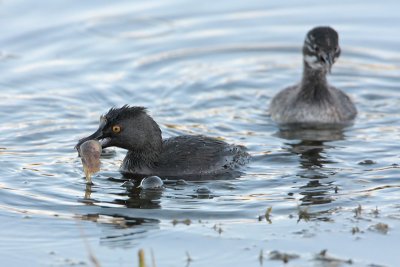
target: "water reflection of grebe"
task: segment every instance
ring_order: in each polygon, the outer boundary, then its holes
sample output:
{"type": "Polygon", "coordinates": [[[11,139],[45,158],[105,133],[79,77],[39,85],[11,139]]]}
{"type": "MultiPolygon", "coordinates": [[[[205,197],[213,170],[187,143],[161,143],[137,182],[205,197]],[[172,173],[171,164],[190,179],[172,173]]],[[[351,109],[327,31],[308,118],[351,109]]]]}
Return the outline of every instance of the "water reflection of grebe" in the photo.
{"type": "MultiPolygon", "coordinates": [[[[111,214],[94,213],[92,214],[76,215],[75,217],[85,221],[90,221],[95,222],[97,226],[101,229],[100,244],[111,247],[124,247],[124,248],[136,246],[147,232],[158,229],[160,221],[156,219],[131,217],[121,214],[111,214]]],[[[83,238],[85,236],[83,231],[83,238]]]]}
{"type": "Polygon", "coordinates": [[[299,187],[302,205],[310,205],[330,203],[332,200],[332,193],[335,193],[334,181],[330,179],[335,172],[326,166],[335,162],[325,155],[326,150],[334,148],[329,142],[344,139],[343,128],[327,129],[301,129],[291,128],[289,129],[282,129],[275,135],[288,140],[301,140],[296,142],[288,142],[286,143],[288,151],[299,156],[299,170],[297,174],[298,177],[307,179],[307,183],[299,187]]]}
{"type": "MultiPolygon", "coordinates": [[[[145,190],[139,187],[140,183],[140,180],[131,180],[127,182],[133,183],[126,190],[116,194],[121,196],[121,198],[114,199],[114,201],[110,204],[115,204],[124,206],[128,208],[151,209],[156,209],[161,208],[160,204],[163,190],[145,190]]],[[[96,205],[101,206],[101,202],[93,198],[92,199],[93,185],[87,183],[84,194],[84,198],[80,201],[87,205],[96,205]]]]}

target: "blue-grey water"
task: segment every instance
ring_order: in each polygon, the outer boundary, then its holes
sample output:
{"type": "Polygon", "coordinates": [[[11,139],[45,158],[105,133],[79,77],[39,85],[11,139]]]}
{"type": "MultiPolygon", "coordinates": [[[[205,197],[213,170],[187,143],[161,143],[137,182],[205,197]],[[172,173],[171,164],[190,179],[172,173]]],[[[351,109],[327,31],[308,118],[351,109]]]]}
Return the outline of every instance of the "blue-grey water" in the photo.
{"type": "Polygon", "coordinates": [[[95,266],[90,257],[95,257],[102,266],[138,266],[138,251],[143,248],[148,266],[178,266],[283,266],[283,260],[273,260],[274,251],[298,255],[284,266],[345,266],[352,262],[352,266],[399,266],[400,214],[400,34],[399,1],[219,1],[36,1],[2,0],[0,6],[0,266],[95,266]],[[146,106],[167,137],[183,134],[202,134],[222,138],[228,142],[247,146],[253,158],[239,179],[166,184],[165,190],[150,192],[121,186],[124,182],[118,170],[125,151],[111,148],[109,155],[102,158],[102,170],[93,177],[94,186],[86,187],[80,159],[73,148],[78,139],[96,130],[99,116],[112,107],[124,104],[146,106]],[[328,81],[351,95],[360,111],[355,124],[343,131],[327,132],[280,132],[268,115],[268,102],[279,90],[298,81],[302,71],[301,47],[307,31],[316,25],[331,25],[339,32],[342,53],[328,81]],[[325,248],[327,257],[317,256],[325,248]]]}

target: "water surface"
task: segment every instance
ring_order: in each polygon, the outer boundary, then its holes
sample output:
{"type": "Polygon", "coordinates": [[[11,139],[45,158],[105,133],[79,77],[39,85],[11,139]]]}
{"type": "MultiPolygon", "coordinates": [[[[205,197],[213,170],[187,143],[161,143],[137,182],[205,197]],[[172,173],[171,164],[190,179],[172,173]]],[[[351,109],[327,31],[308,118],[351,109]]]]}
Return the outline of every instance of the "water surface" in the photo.
{"type": "Polygon", "coordinates": [[[400,222],[399,166],[400,46],[400,2],[361,1],[326,3],[319,1],[292,2],[242,1],[134,1],[36,2],[3,0],[0,4],[0,72],[0,160],[0,256],[4,266],[53,266],[92,265],[88,255],[93,254],[103,266],[136,266],[138,249],[144,249],[149,265],[152,252],[157,266],[282,266],[282,261],[269,259],[272,251],[299,255],[286,266],[341,266],[351,260],[354,266],[396,266],[400,260],[397,250],[400,222]],[[253,158],[242,177],[232,180],[168,183],[162,192],[149,192],[121,187],[124,180],[118,169],[126,151],[112,148],[102,160],[102,171],[93,177],[94,186],[86,186],[80,160],[73,148],[77,140],[96,129],[99,116],[111,107],[124,104],[146,106],[167,137],[183,134],[202,134],[222,138],[228,142],[247,146],[253,158]],[[267,112],[270,98],[281,89],[298,81],[301,76],[301,46],[307,31],[317,25],[331,25],[340,33],[342,54],[329,78],[330,82],[352,96],[360,113],[353,126],[342,131],[296,132],[279,131],[267,112]],[[324,250],[337,261],[323,261],[317,254],[324,250]],[[264,215],[271,206],[270,216],[264,215]]]}

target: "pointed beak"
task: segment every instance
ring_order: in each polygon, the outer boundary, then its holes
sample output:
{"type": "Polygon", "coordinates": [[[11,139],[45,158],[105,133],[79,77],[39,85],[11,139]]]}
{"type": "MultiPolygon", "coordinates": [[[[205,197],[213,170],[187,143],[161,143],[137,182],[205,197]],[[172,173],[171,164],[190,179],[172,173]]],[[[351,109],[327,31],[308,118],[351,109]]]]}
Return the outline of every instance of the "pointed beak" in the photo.
{"type": "Polygon", "coordinates": [[[324,53],[320,55],[320,57],[325,64],[326,68],[328,73],[331,73],[331,69],[333,64],[334,64],[334,54],[332,53],[324,53]]]}
{"type": "Polygon", "coordinates": [[[79,152],[80,150],[80,146],[85,142],[89,140],[94,140],[92,139],[99,140],[104,138],[103,131],[104,128],[106,124],[106,120],[102,118],[100,121],[100,124],[98,129],[91,135],[87,137],[80,139],[74,148],[79,152]]]}

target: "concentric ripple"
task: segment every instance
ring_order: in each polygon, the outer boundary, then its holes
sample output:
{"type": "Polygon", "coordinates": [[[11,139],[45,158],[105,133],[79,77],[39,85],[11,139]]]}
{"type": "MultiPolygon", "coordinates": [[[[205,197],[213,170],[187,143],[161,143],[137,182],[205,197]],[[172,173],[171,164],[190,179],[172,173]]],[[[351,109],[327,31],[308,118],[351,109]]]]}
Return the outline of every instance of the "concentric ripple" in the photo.
{"type": "Polygon", "coordinates": [[[136,16],[119,14],[114,16],[107,16],[94,18],[87,22],[85,26],[89,32],[92,32],[101,36],[111,38],[134,39],[143,39],[161,37],[172,32],[173,30],[173,24],[169,21],[165,19],[147,17],[149,18],[143,18],[136,16]]]}
{"type": "Polygon", "coordinates": [[[26,265],[27,260],[35,266],[89,263],[86,252],[91,247],[104,266],[133,266],[137,249],[152,248],[158,265],[170,266],[192,264],[202,266],[253,266],[263,260],[274,266],[280,266],[282,262],[269,260],[271,250],[298,253],[297,267],[320,262],[314,254],[324,249],[339,259],[353,258],[355,266],[377,264],[392,265],[397,263],[395,250],[399,235],[399,183],[400,119],[398,115],[400,74],[400,38],[387,29],[399,29],[398,2],[390,1],[387,5],[358,1],[327,6],[317,0],[295,5],[291,2],[253,2],[229,3],[209,2],[190,4],[172,0],[165,2],[109,3],[105,1],[76,4],[68,1],[45,5],[38,3],[41,13],[29,12],[19,18],[25,8],[32,10],[33,4],[3,1],[5,13],[1,19],[3,36],[0,40],[0,118],[0,217],[1,231],[0,254],[9,267],[26,265]],[[125,104],[146,106],[161,128],[165,138],[182,134],[204,134],[247,147],[252,159],[241,178],[230,180],[202,181],[164,181],[164,190],[146,191],[138,187],[138,181],[128,181],[117,171],[126,151],[112,148],[103,154],[101,171],[93,177],[94,185],[86,185],[80,161],[74,148],[76,141],[96,130],[99,117],[112,107],[125,104]],[[301,47],[306,30],[320,24],[330,24],[340,32],[342,54],[328,79],[331,83],[347,92],[354,100],[360,112],[355,124],[343,130],[280,131],[267,114],[269,101],[278,91],[299,81],[302,73],[301,47]],[[33,244],[47,244],[32,251],[33,244]],[[386,253],[376,253],[383,247],[386,253]],[[61,7],[64,15],[58,15],[61,7]]]}

